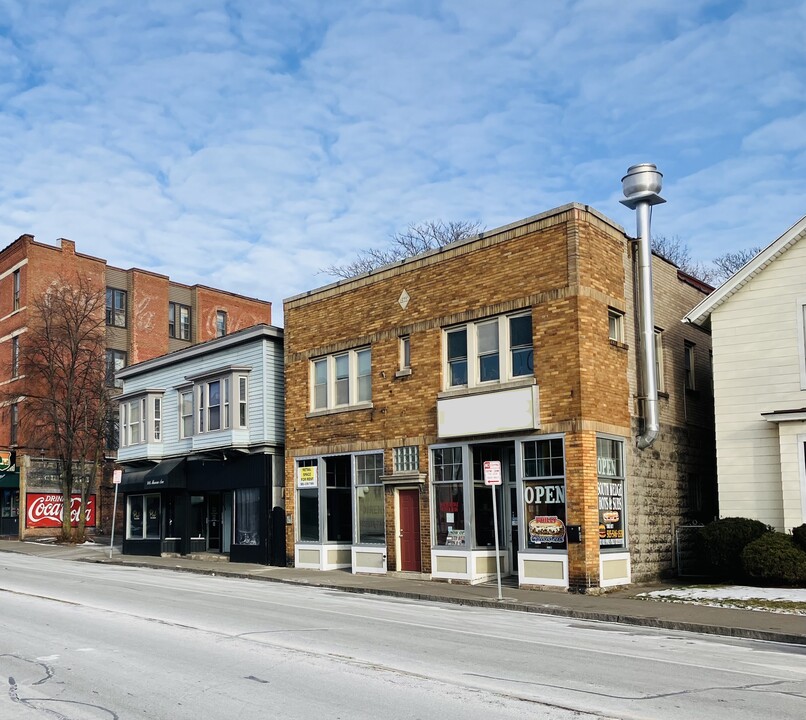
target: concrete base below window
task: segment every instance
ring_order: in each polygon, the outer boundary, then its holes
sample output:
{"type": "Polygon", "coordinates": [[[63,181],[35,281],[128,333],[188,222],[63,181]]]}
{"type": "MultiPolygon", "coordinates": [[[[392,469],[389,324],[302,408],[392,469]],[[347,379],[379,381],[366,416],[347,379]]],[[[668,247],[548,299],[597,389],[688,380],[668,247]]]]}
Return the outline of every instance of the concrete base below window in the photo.
{"type": "Polygon", "coordinates": [[[566,552],[559,552],[544,553],[538,552],[518,553],[519,575],[519,586],[542,586],[569,587],[568,570],[568,558],[566,552]]]}
{"type": "Polygon", "coordinates": [[[299,568],[325,570],[351,568],[351,545],[337,545],[333,544],[323,545],[307,544],[303,545],[297,544],[295,548],[295,566],[299,568]]]}
{"type": "Polygon", "coordinates": [[[609,587],[631,583],[631,570],[629,553],[625,552],[617,553],[604,553],[600,554],[600,587],[609,587]]]}
{"type": "Polygon", "coordinates": [[[385,574],[387,571],[387,556],[385,546],[352,546],[351,551],[352,573],[385,574]]]}
{"type": "MultiPolygon", "coordinates": [[[[495,550],[478,550],[456,551],[439,548],[432,548],[432,577],[436,579],[459,580],[472,584],[482,583],[496,578],[495,550]]],[[[510,574],[509,559],[509,551],[502,548],[499,552],[501,572],[502,576],[510,574]]]]}

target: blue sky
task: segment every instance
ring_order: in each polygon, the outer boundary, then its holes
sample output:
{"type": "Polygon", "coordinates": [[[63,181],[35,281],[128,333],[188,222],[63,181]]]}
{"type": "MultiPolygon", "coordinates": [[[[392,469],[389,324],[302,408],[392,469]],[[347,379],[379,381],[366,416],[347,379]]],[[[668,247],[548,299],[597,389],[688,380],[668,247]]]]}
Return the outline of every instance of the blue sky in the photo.
{"type": "Polygon", "coordinates": [[[664,174],[666,204],[654,212],[653,231],[687,240],[695,260],[707,260],[724,251],[769,243],[806,212],[806,3],[787,0],[716,2],[693,0],[296,0],[102,1],[0,0],[0,247],[28,231],[45,243],[71,237],[81,250],[121,267],[143,266],[188,283],[198,282],[272,300],[281,322],[281,299],[333,280],[319,269],[349,260],[362,248],[384,244],[392,233],[424,220],[477,220],[490,229],[572,201],[588,203],[634,232],[633,215],[620,204],[622,175],[635,162],[655,162],[664,174]]]}

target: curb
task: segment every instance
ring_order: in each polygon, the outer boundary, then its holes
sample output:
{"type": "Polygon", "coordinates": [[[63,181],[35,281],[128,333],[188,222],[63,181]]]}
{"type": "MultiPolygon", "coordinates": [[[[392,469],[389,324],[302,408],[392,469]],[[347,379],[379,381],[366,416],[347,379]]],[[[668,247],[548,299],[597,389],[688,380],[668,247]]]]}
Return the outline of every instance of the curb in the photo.
{"type": "Polygon", "coordinates": [[[806,636],[773,631],[736,627],[710,625],[690,622],[665,620],[660,618],[578,610],[555,605],[522,604],[515,602],[443,596],[420,592],[338,585],[330,583],[314,583],[286,578],[256,575],[234,571],[222,572],[216,569],[185,567],[165,567],[135,562],[123,562],[109,559],[81,558],[79,562],[144,568],[211,576],[254,580],[323,589],[349,593],[391,597],[410,600],[445,603],[454,605],[540,614],[588,621],[614,623],[682,632],[691,632],[735,638],[806,646],[806,636]]]}

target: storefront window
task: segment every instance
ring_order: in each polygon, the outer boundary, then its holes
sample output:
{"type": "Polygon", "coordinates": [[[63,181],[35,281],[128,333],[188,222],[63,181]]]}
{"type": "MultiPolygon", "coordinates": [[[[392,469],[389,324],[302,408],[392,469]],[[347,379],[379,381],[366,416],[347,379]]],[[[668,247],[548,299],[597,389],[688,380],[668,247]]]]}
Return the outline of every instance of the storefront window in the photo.
{"type": "Polygon", "coordinates": [[[450,447],[433,450],[433,492],[435,504],[435,539],[437,545],[448,546],[466,546],[465,527],[465,516],[463,482],[462,447],[450,447]]]}
{"type": "Polygon", "coordinates": [[[601,548],[625,548],[624,485],[623,441],[615,439],[598,437],[597,443],[598,498],[599,518],[599,543],[601,548]]]}
{"type": "Polygon", "coordinates": [[[160,539],[160,496],[156,494],[150,495],[139,495],[129,496],[128,501],[127,526],[127,539],[160,539]]]}
{"type": "Polygon", "coordinates": [[[296,472],[298,517],[300,541],[319,542],[320,538],[319,519],[318,463],[316,459],[298,460],[296,472]]]}
{"type": "Polygon", "coordinates": [[[0,516],[7,518],[16,518],[19,514],[19,490],[15,489],[10,490],[2,490],[2,504],[0,510],[0,516]]]}
{"type": "Polygon", "coordinates": [[[235,496],[235,543],[239,545],[250,545],[254,546],[260,544],[259,512],[260,502],[260,492],[258,488],[236,489],[235,496]]]}
{"type": "Polygon", "coordinates": [[[206,538],[206,509],[204,496],[198,496],[191,496],[190,529],[190,534],[192,538],[206,538]]]}
{"type": "Polygon", "coordinates": [[[385,544],[385,527],[384,494],[380,478],[383,472],[383,453],[356,455],[356,486],[357,508],[358,542],[364,544],[385,544]]]}
{"type": "Polygon", "coordinates": [[[526,534],[526,547],[536,549],[563,549],[567,548],[566,529],[566,508],[564,450],[562,437],[549,439],[522,442],[524,475],[523,492],[524,519],[526,534]]]}
{"type": "Polygon", "coordinates": [[[326,473],[326,536],[328,542],[352,542],[351,473],[351,456],[325,457],[326,473]]]}

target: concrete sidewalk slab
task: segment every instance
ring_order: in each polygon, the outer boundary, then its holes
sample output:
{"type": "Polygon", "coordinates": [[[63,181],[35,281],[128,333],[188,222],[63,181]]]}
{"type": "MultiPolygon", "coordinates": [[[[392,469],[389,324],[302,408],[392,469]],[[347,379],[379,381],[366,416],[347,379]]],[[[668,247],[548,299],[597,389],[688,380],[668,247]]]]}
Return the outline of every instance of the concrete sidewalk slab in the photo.
{"type": "Polygon", "coordinates": [[[109,559],[109,546],[97,545],[68,546],[0,540],[0,552],[12,552],[51,558],[135,567],[142,567],[295,584],[346,592],[372,594],[422,601],[446,602],[459,605],[538,613],[587,620],[612,622],[677,631],[686,631],[802,645],[806,645],[806,616],[675,603],[636,597],[641,593],[664,586],[633,586],[600,595],[589,595],[550,590],[530,590],[509,586],[502,588],[503,600],[498,601],[496,584],[465,585],[429,580],[397,573],[382,575],[355,575],[348,571],[320,571],[185,558],[163,557],[123,556],[116,547],[109,559]]]}

